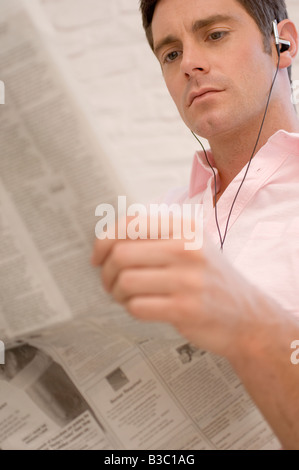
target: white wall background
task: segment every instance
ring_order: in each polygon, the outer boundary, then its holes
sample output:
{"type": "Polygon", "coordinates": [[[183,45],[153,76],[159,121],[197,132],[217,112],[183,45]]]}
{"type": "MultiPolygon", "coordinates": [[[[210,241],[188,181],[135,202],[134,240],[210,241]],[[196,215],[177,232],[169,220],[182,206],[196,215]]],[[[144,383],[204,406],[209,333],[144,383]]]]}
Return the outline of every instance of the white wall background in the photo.
{"type": "MultiPolygon", "coordinates": [[[[145,200],[151,199],[171,187],[188,184],[192,157],[198,145],[188,130],[181,121],[177,111],[168,94],[161,75],[160,68],[146,41],[139,11],[139,0],[38,0],[55,30],[55,39],[62,53],[68,61],[75,79],[80,83],[83,96],[90,106],[96,120],[99,139],[104,150],[130,190],[140,199],[145,200]]],[[[299,0],[287,0],[290,16],[299,27],[299,0]]],[[[293,79],[299,80],[299,56],[294,66],[293,79]]]]}

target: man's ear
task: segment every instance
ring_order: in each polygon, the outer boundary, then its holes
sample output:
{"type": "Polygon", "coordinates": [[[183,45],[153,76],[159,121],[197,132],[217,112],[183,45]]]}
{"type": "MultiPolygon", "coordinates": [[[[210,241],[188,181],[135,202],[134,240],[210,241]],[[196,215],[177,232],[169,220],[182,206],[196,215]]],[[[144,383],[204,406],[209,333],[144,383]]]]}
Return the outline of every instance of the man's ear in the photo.
{"type": "Polygon", "coordinates": [[[295,25],[290,19],[285,19],[278,24],[279,37],[290,42],[291,44],[290,48],[282,53],[280,59],[280,68],[287,68],[292,65],[292,63],[296,56],[298,51],[298,33],[295,25]]]}

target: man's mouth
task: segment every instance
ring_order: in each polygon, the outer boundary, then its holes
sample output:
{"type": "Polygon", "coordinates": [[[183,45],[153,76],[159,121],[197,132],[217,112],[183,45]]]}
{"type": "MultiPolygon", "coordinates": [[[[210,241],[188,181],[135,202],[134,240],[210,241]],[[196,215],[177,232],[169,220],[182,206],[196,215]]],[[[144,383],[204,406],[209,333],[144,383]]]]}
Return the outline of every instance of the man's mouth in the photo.
{"type": "Polygon", "coordinates": [[[208,97],[210,97],[214,95],[223,91],[218,89],[205,87],[199,90],[191,92],[189,96],[188,97],[188,104],[189,108],[195,101],[200,101],[208,97]]]}

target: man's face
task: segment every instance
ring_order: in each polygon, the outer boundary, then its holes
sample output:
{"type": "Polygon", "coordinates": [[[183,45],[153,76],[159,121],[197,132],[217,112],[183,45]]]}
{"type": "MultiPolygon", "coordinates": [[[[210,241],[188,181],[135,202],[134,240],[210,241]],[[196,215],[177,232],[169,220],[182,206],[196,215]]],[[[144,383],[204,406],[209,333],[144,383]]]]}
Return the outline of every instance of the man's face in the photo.
{"type": "Polygon", "coordinates": [[[254,20],[236,0],[160,0],[156,8],[152,23],[152,28],[155,53],[161,65],[164,78],[169,91],[186,125],[196,133],[209,139],[241,130],[249,126],[255,126],[261,122],[260,118],[264,111],[273,78],[275,59],[265,52],[263,36],[254,20]]]}

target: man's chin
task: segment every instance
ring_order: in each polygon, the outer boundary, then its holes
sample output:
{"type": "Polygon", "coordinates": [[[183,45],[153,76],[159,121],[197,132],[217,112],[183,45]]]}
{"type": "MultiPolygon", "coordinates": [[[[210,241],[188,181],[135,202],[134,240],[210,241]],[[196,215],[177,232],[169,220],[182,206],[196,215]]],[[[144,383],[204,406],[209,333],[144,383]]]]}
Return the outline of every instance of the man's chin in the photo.
{"type": "Polygon", "coordinates": [[[190,127],[188,126],[195,134],[207,140],[213,140],[213,138],[219,137],[222,135],[226,134],[229,130],[227,125],[225,126],[224,127],[223,122],[221,123],[205,123],[201,125],[198,125],[190,127]]]}
{"type": "Polygon", "coordinates": [[[208,140],[224,132],[227,132],[229,127],[229,116],[224,117],[223,115],[220,115],[219,110],[212,112],[205,112],[201,113],[200,117],[197,116],[193,118],[183,119],[188,128],[198,135],[208,140]]]}

